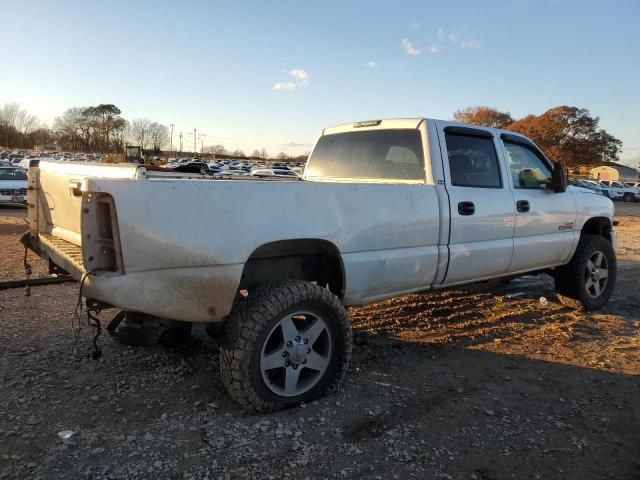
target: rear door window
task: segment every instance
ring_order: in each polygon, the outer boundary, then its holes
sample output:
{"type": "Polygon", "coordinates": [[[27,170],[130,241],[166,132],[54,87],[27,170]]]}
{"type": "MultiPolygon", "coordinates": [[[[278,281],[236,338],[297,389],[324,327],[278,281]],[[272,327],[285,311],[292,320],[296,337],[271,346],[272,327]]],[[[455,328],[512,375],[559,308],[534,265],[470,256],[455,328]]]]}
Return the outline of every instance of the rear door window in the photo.
{"type": "Polygon", "coordinates": [[[446,133],[446,142],[452,186],[483,188],[501,188],[502,184],[498,160],[493,140],[492,138],[467,135],[455,133],[446,133]]]}

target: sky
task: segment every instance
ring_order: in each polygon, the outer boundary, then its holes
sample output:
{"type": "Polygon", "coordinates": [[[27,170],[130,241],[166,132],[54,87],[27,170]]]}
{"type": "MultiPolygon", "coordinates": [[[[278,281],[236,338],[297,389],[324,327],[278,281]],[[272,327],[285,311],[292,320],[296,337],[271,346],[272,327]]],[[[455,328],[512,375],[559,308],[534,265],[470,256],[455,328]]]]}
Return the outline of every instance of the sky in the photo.
{"type": "Polygon", "coordinates": [[[113,102],[127,119],[145,117],[174,127],[174,146],[181,130],[189,143],[195,127],[205,145],[220,144],[247,152],[264,147],[273,155],[281,151],[291,154],[307,153],[324,127],[353,121],[393,117],[420,117],[450,119],[456,110],[475,105],[488,105],[511,113],[515,118],[561,105],[582,106],[601,118],[601,127],[623,141],[622,163],[640,163],[640,0],[583,1],[571,0],[346,1],[117,1],[61,1],[0,0],[3,53],[0,71],[0,103],[17,102],[49,124],[69,107],[113,102]]]}

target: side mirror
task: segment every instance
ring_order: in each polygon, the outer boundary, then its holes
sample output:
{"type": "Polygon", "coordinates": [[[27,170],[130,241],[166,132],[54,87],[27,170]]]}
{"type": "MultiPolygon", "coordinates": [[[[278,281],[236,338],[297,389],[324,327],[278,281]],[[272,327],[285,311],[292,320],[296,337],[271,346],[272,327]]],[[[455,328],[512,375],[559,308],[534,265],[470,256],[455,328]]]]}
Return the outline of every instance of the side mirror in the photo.
{"type": "Polygon", "coordinates": [[[555,193],[561,193],[567,191],[568,182],[568,178],[567,173],[561,162],[553,162],[552,183],[552,188],[555,193]]]}

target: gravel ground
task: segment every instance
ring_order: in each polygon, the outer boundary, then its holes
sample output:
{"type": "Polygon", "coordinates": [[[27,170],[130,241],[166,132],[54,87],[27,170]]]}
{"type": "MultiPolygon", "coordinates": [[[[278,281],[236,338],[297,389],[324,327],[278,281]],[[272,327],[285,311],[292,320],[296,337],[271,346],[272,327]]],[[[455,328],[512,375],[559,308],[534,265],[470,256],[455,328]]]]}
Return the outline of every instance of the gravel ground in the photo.
{"type": "MultiPolygon", "coordinates": [[[[269,415],[247,415],[228,398],[218,377],[215,348],[199,330],[190,344],[135,349],[121,345],[104,336],[99,339],[104,353],[99,360],[89,359],[93,330],[84,323],[76,342],[74,331],[78,284],[35,287],[27,298],[22,289],[0,291],[0,478],[42,479],[63,478],[100,479],[363,478],[526,479],[640,479],[640,205],[618,205],[620,269],[617,292],[604,311],[585,315],[573,312],[555,301],[549,277],[522,278],[505,285],[407,296],[348,311],[355,328],[355,356],[341,390],[311,404],[269,415]],[[65,442],[57,434],[66,429],[75,433],[65,442]]],[[[0,210],[0,280],[23,278],[22,250],[16,243],[23,228],[18,213],[0,210]]],[[[46,275],[46,264],[33,258],[36,275],[46,275]]]]}

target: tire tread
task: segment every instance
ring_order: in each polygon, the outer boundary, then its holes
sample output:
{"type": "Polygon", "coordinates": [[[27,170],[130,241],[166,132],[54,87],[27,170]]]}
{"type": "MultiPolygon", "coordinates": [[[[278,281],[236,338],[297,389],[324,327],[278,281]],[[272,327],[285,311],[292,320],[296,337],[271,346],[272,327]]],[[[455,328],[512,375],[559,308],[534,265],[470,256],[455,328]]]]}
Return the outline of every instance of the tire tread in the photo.
{"type": "Polygon", "coordinates": [[[269,283],[258,288],[247,297],[238,301],[225,325],[220,354],[220,368],[222,380],[232,398],[245,410],[251,412],[268,412],[300,403],[301,400],[281,403],[267,401],[259,395],[251,380],[251,360],[260,332],[269,327],[271,320],[290,306],[307,301],[321,304],[335,314],[337,333],[345,344],[340,350],[341,358],[337,359],[338,368],[334,376],[322,391],[315,393],[314,398],[337,388],[345,373],[352,350],[352,331],[345,309],[339,298],[323,287],[300,280],[289,280],[269,283]]]}

